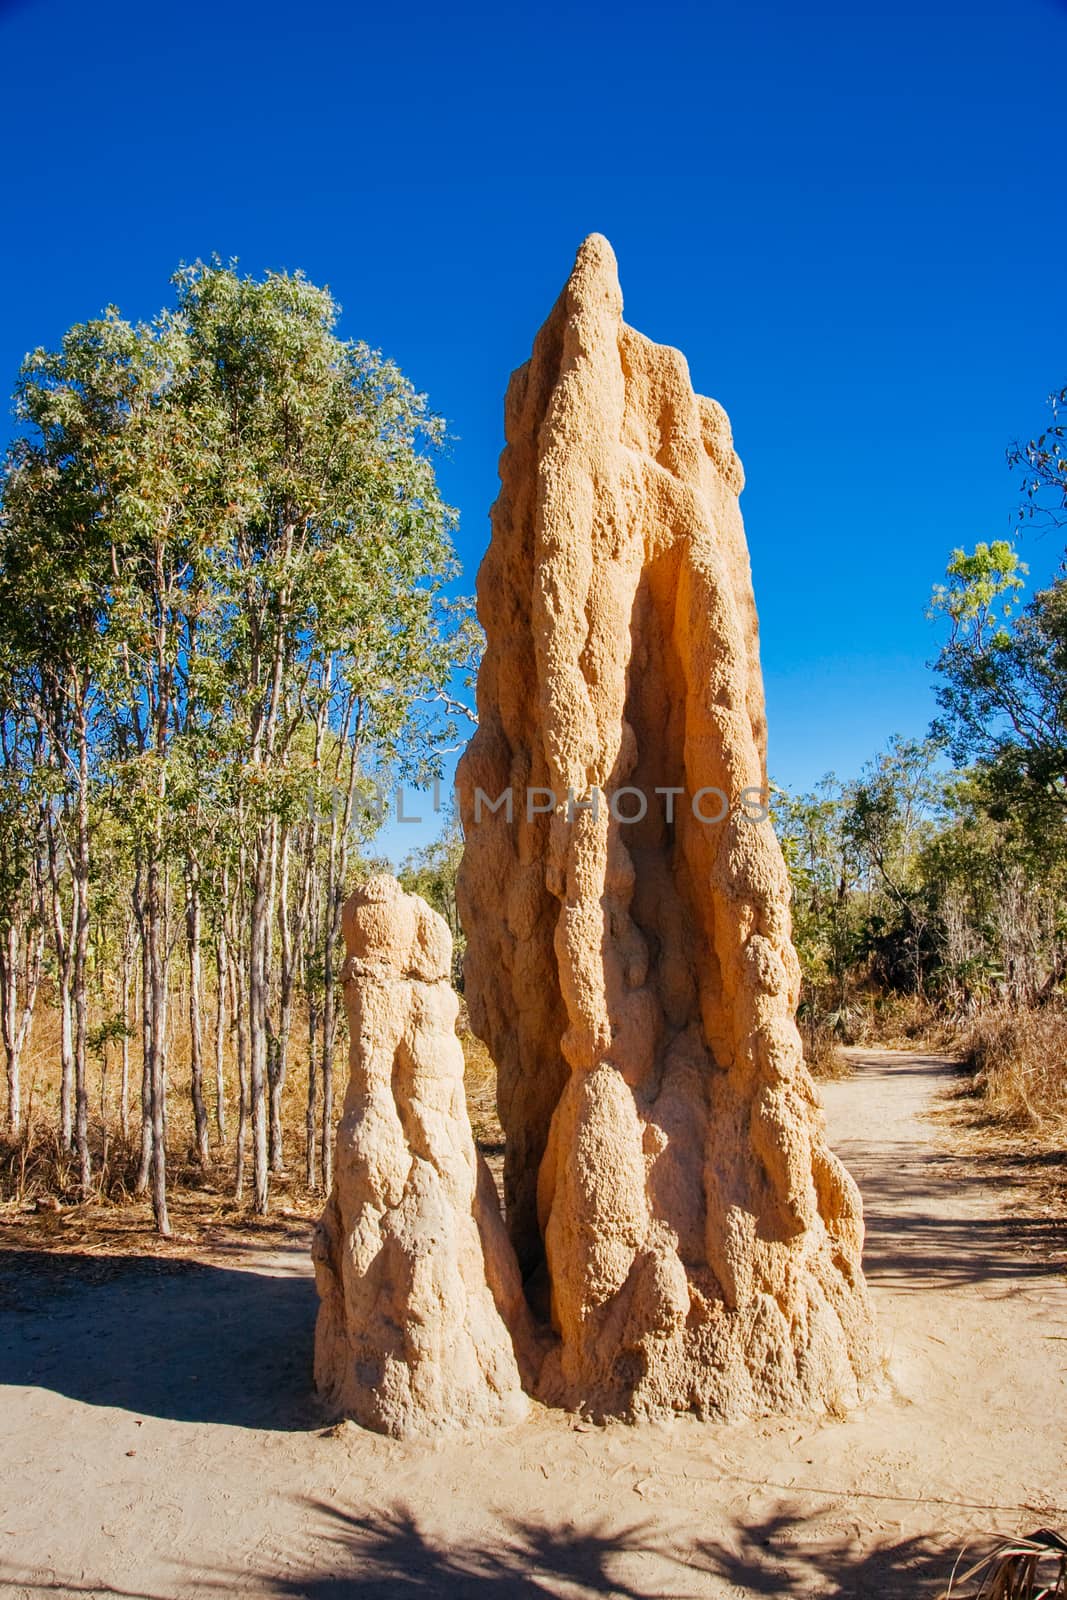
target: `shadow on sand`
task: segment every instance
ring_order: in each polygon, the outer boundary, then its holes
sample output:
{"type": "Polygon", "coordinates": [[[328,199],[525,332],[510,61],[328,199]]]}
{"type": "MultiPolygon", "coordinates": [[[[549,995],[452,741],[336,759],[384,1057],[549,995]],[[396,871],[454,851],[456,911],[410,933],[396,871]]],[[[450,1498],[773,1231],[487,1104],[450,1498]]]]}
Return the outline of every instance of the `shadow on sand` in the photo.
{"type": "MultiPolygon", "coordinates": [[[[308,1502],[314,1558],[286,1563],[286,1572],[243,1568],[206,1577],[198,1570],[195,1586],[197,1595],[240,1592],[288,1600],[538,1600],[551,1595],[583,1600],[609,1595],[621,1600],[685,1600],[716,1596],[821,1596],[831,1600],[869,1596],[887,1600],[935,1596],[946,1586],[957,1553],[953,1546],[916,1538],[866,1545],[847,1533],[831,1536],[797,1516],[784,1513],[751,1525],[737,1524],[727,1542],[700,1541],[681,1548],[650,1524],[627,1527],[551,1527],[528,1522],[506,1522],[495,1540],[451,1545],[428,1536],[403,1506],[358,1517],[320,1502],[308,1502]]],[[[0,1577],[0,1592],[115,1595],[125,1600],[170,1600],[167,1591],[150,1592],[51,1578],[29,1585],[13,1571],[0,1577]]],[[[193,1593],[179,1581],[169,1595],[193,1593]]]]}
{"type": "Polygon", "coordinates": [[[0,1267],[0,1384],[43,1387],[84,1403],[185,1422],[210,1423],[284,1431],[304,1429],[322,1421],[313,1398],[310,1366],[317,1298],[303,1252],[292,1252],[292,1270],[278,1274],[147,1256],[107,1257],[22,1250],[5,1252],[0,1267]]]}
{"type": "MultiPolygon", "coordinates": [[[[953,1148],[951,1136],[942,1144],[906,1138],[898,1143],[890,1132],[876,1141],[854,1138],[830,1142],[860,1185],[863,1198],[865,1227],[863,1269],[870,1283],[896,1290],[930,1291],[987,1285],[1011,1294],[1040,1279],[1063,1272],[1063,1227],[1061,1218],[1041,1210],[1032,1180],[1031,1161],[953,1148]],[[991,1210],[985,1202],[991,1187],[1003,1203],[991,1210]]],[[[876,1092],[887,1082],[905,1077],[927,1080],[931,1093],[930,1106],[945,1105],[936,1092],[964,1081],[958,1067],[945,1056],[897,1055],[888,1060],[855,1049],[856,1078],[876,1092]]],[[[1062,1153],[1052,1154],[1049,1165],[1063,1161],[1062,1153]]]]}

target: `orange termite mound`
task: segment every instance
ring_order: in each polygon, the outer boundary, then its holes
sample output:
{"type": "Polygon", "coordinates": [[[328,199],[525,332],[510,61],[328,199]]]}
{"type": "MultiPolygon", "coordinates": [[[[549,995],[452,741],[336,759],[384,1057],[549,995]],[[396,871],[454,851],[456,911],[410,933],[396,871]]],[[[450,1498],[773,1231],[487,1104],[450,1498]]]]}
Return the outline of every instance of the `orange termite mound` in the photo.
{"type": "Polygon", "coordinates": [[[757,801],[766,781],[764,709],[749,559],[737,500],[744,480],[723,408],[693,391],[684,357],[627,327],[612,248],[597,234],[584,242],[568,283],[508,390],[500,491],[477,593],[487,646],[478,681],[479,728],[460,765],[458,784],[466,845],[458,892],[468,943],[465,984],[473,1027],[493,1053],[506,1143],[505,1212],[530,1299],[555,1333],[536,1386],[540,1399],[602,1416],[634,1417],[682,1410],[720,1417],[846,1405],[858,1399],[878,1360],[861,1263],[862,1223],[858,1190],[822,1140],[822,1121],[794,1022],[800,969],[791,943],[788,880],[775,836],[757,801]]]}

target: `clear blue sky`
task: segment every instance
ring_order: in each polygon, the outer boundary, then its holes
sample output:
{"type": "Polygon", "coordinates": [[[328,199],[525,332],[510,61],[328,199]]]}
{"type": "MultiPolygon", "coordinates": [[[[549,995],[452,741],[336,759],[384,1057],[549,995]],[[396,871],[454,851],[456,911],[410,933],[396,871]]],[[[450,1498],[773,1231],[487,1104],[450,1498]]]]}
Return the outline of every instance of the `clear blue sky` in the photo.
{"type": "MultiPolygon", "coordinates": [[[[586,233],[604,231],[618,253],[629,322],[686,353],[696,387],[726,405],[749,479],[742,503],[752,555],[769,703],[772,775],[791,787],[809,787],[828,767],[849,774],[893,732],[922,733],[934,708],[927,665],[936,641],[923,607],[953,545],[1006,534],[1015,496],[1002,454],[1010,438],[1040,429],[1046,393],[1067,380],[1067,324],[1060,310],[1067,223],[1059,150],[1067,53],[1067,5],[1046,0],[941,5],[631,4],[449,6],[185,0],[181,6],[60,0],[0,0],[0,108],[4,152],[0,378],[8,391],[23,352],[113,301],[131,318],[157,310],[177,262],[217,252],[251,271],[298,267],[331,286],[345,308],[342,328],[393,355],[450,422],[456,441],[441,478],[462,516],[460,551],[471,582],[487,538],[507,374],[524,359],[586,233]]],[[[1061,550],[1029,537],[1025,553],[1038,577],[1052,572],[1061,550]]]]}

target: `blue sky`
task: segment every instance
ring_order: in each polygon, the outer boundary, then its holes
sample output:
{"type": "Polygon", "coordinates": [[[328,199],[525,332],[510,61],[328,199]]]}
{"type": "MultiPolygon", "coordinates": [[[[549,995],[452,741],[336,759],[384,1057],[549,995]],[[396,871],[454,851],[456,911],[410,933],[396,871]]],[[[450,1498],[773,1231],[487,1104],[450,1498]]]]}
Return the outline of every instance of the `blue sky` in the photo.
{"type": "MultiPolygon", "coordinates": [[[[57,0],[0,0],[0,116],[5,154],[0,290],[0,382],[9,390],[23,352],[113,301],[131,318],[158,310],[178,261],[217,252],[251,271],[298,267],[331,287],[345,308],[342,328],[391,354],[448,419],[456,441],[440,476],[462,519],[459,545],[470,585],[487,539],[507,374],[524,359],[586,233],[606,232],[618,254],[629,322],[686,353],[696,387],[727,406],[749,481],[743,498],[762,632],[774,778],[804,788],[830,768],[850,774],[894,732],[922,733],[934,709],[928,662],[937,644],[923,607],[953,545],[1007,534],[1017,497],[1003,448],[1042,426],[1044,396],[1067,380],[1067,327],[1058,308],[1067,220],[1057,160],[1067,42],[1067,5],[1047,0],[941,5],[630,4],[316,6],[189,0],[179,7],[57,0]]],[[[1022,543],[1036,578],[1054,571],[1061,548],[1027,534],[1022,543]]],[[[385,844],[394,854],[425,829],[393,829],[385,844]]]]}

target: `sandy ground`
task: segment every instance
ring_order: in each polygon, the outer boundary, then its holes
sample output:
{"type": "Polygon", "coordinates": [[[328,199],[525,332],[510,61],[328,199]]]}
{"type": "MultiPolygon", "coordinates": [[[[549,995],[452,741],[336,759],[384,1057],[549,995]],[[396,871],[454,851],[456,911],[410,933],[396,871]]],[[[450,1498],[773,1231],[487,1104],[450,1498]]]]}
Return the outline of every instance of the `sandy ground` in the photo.
{"type": "Polygon", "coordinates": [[[1067,1290],[1054,1221],[1002,1165],[955,1158],[949,1130],[924,1115],[953,1077],[943,1059],[888,1051],[863,1053],[852,1078],[822,1087],[832,1142],[862,1183],[868,1215],[867,1267],[886,1353],[885,1392],[848,1418],[711,1426],[688,1420],[643,1429],[589,1427],[541,1409],[522,1428],[427,1446],[396,1444],[347,1425],[325,1430],[308,1387],[315,1296],[304,1249],[232,1251],[195,1261],[50,1255],[36,1250],[0,1255],[0,1594],[198,1597],[220,1591],[326,1600],[432,1596],[493,1600],[539,1596],[910,1596],[936,1593],[965,1541],[981,1549],[990,1535],[1067,1524],[1067,1290]]]}

